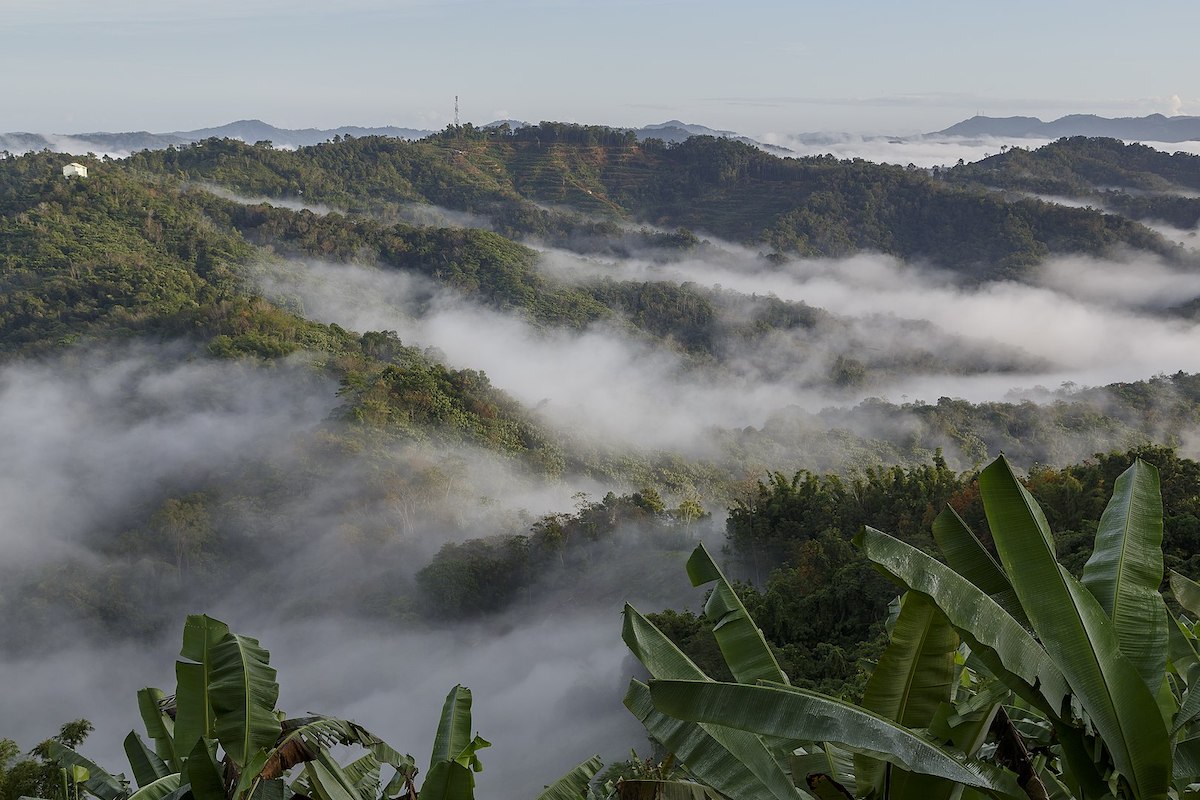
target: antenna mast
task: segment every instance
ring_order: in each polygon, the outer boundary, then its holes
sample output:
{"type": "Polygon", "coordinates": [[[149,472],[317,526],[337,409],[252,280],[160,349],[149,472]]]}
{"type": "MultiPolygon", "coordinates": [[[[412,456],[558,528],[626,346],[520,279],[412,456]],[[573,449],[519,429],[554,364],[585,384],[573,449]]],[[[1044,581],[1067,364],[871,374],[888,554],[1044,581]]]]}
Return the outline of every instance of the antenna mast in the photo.
{"type": "Polygon", "coordinates": [[[459,98],[456,94],[455,98],[454,109],[454,125],[456,128],[460,126],[459,113],[459,98]]]}

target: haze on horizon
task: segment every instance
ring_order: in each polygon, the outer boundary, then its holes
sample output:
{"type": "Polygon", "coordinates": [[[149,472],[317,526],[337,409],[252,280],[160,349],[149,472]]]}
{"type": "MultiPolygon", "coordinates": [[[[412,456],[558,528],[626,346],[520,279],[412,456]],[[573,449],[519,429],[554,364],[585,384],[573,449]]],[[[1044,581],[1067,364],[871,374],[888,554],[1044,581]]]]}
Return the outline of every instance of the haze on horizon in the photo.
{"type": "Polygon", "coordinates": [[[346,0],[337,4],[318,0],[189,0],[167,4],[138,0],[113,0],[102,5],[84,0],[9,0],[0,10],[6,34],[0,53],[0,82],[6,101],[0,129],[55,133],[142,130],[162,132],[211,126],[241,118],[260,118],[283,128],[390,125],[437,129],[452,121],[454,95],[461,96],[462,120],[482,124],[496,119],[553,120],[636,126],[676,118],[757,136],[819,130],[900,134],[936,131],[974,114],[1056,117],[1070,112],[1125,116],[1200,113],[1200,81],[1195,70],[1191,34],[1200,21],[1200,5],[1154,0],[1136,9],[1114,2],[1043,4],[1027,0],[983,7],[928,0],[900,5],[871,3],[819,6],[758,0],[732,5],[709,0],[563,0],[398,0],[346,0]]]}

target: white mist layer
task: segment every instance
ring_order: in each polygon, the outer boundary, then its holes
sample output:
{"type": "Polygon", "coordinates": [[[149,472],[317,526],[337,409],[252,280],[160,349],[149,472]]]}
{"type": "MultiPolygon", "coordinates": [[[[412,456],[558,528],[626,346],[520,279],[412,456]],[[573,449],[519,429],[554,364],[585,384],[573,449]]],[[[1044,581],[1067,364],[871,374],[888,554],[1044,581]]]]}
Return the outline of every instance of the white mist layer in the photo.
{"type": "Polygon", "coordinates": [[[1049,260],[1028,285],[1009,281],[965,287],[948,274],[915,267],[884,256],[799,260],[775,266],[740,248],[725,246],[724,255],[662,263],[646,259],[604,260],[555,251],[543,253],[542,266],[553,276],[581,282],[598,277],[643,281],[668,280],[805,303],[840,316],[849,326],[773,335],[761,343],[762,352],[740,353],[732,346],[719,374],[693,367],[677,351],[600,324],[579,332],[536,329],[516,316],[482,308],[405,274],[355,266],[301,263],[271,281],[268,291],[300,297],[308,315],[353,329],[394,329],[409,343],[439,348],[453,366],[485,370],[492,382],[559,425],[647,446],[704,454],[707,430],[761,425],[773,412],[793,405],[812,411],[861,399],[829,393],[816,386],[833,357],[843,354],[885,361],[934,345],[963,362],[979,364],[976,373],[901,375],[862,394],[930,403],[945,395],[977,402],[1039,396],[1039,387],[1106,384],[1179,371],[1200,371],[1197,323],[1161,313],[1159,309],[1200,296],[1200,274],[1183,272],[1147,255],[1119,261],[1074,257],[1049,260]],[[987,364],[992,351],[1025,354],[1027,363],[1046,366],[998,372],[987,364]],[[913,328],[911,320],[930,322],[931,329],[913,328]],[[847,335],[856,340],[857,352],[847,347],[847,335]]]}
{"type": "Polygon", "coordinates": [[[63,557],[86,545],[87,532],[116,522],[151,492],[219,472],[250,452],[265,457],[288,447],[291,438],[320,424],[335,403],[333,384],[317,381],[301,367],[284,365],[270,372],[231,362],[183,360],[186,352],[134,348],[119,356],[95,358],[82,354],[71,360],[12,364],[0,368],[0,420],[6,433],[0,441],[0,538],[7,564],[63,557]]]}
{"type": "MultiPolygon", "coordinates": [[[[765,143],[789,148],[798,156],[820,156],[829,154],[841,159],[859,158],[874,162],[904,166],[910,164],[922,168],[954,166],[960,159],[965,163],[972,163],[1000,153],[1002,148],[1018,147],[1033,150],[1051,143],[1053,139],[988,136],[977,137],[925,136],[898,138],[844,134],[807,134],[767,133],[758,138],[765,143]]],[[[1167,153],[1180,152],[1200,155],[1200,142],[1193,141],[1173,143],[1167,142],[1142,141],[1136,142],[1167,153]]]]}

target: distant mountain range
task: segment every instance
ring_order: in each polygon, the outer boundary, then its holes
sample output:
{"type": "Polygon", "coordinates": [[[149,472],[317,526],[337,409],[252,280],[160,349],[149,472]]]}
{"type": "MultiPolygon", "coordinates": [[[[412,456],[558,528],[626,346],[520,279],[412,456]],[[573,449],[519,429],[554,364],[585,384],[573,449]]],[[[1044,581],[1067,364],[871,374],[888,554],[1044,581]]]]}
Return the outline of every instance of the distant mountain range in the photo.
{"type": "Polygon", "coordinates": [[[0,150],[18,153],[47,149],[74,154],[93,152],[100,154],[122,155],[146,149],[163,149],[170,146],[181,146],[212,137],[236,139],[249,143],[271,141],[275,146],[292,148],[313,145],[341,136],[359,137],[376,135],[419,140],[433,131],[390,126],[378,127],[344,126],[333,129],[283,129],[259,120],[240,120],[222,126],[166,133],[136,132],[94,132],[70,134],[0,133],[0,150]]]}
{"type": "Polygon", "coordinates": [[[1168,117],[1158,113],[1143,117],[1109,118],[1087,114],[1073,114],[1047,123],[1032,116],[999,117],[976,116],[929,135],[935,137],[976,137],[985,136],[1054,139],[1071,136],[1105,137],[1133,141],[1178,142],[1200,140],[1200,117],[1190,116],[1168,117]]]}
{"type": "MultiPolygon", "coordinates": [[[[17,154],[45,149],[72,154],[94,153],[120,156],[146,149],[164,149],[171,146],[182,146],[213,137],[234,139],[253,144],[260,141],[269,141],[276,147],[293,148],[318,144],[339,136],[346,137],[385,136],[411,140],[423,138],[435,131],[390,126],[378,127],[344,126],[332,129],[285,129],[255,119],[235,121],[222,126],[164,133],[138,132],[95,132],[68,134],[47,134],[23,132],[0,133],[0,150],[17,154]]],[[[671,142],[681,142],[692,136],[704,135],[741,141],[777,155],[789,155],[793,152],[785,148],[759,142],[731,131],[711,129],[705,126],[670,120],[663,123],[633,129],[639,140],[655,138],[671,142]]],[[[530,124],[519,120],[506,119],[493,122],[481,127],[490,128],[505,124],[514,129],[530,124]]]]}

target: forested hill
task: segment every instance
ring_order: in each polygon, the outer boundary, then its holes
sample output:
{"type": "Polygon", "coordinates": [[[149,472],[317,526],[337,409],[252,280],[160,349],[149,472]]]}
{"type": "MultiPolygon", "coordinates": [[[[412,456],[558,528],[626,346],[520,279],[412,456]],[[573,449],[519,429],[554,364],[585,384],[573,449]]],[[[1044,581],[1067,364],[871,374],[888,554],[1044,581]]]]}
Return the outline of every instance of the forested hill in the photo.
{"type": "Polygon", "coordinates": [[[978,185],[1027,193],[1084,199],[1095,205],[1137,220],[1161,220],[1182,228],[1194,228],[1200,220],[1200,200],[1195,196],[1200,190],[1200,156],[1184,152],[1167,153],[1144,145],[1106,138],[1071,137],[1062,139],[1034,150],[1014,148],[974,163],[961,165],[945,173],[951,181],[964,186],[978,185]]]}
{"type": "Polygon", "coordinates": [[[923,171],[829,157],[782,159],[726,138],[694,137],[682,143],[638,142],[633,134],[610,129],[547,123],[514,131],[460,127],[415,143],[375,137],[337,141],[289,152],[224,140],[208,140],[188,148],[136,154],[129,162],[133,170],[214,183],[245,194],[298,198],[351,211],[381,213],[405,203],[427,203],[486,216],[501,234],[536,237],[562,244],[618,233],[618,223],[641,223],[672,228],[681,227],[774,251],[807,255],[841,256],[865,250],[936,263],[982,279],[1016,276],[1049,254],[1082,252],[1099,255],[1119,246],[1168,254],[1172,248],[1154,233],[1127,220],[1086,209],[1063,208],[1027,200],[1010,201],[983,190],[950,185],[923,171]],[[590,222],[561,209],[587,214],[590,222]]]}
{"type": "MultiPolygon", "coordinates": [[[[898,376],[1018,372],[1039,366],[1030,357],[993,348],[987,356],[915,320],[904,330],[905,348],[883,349],[854,322],[806,304],[665,280],[561,281],[537,266],[537,253],[492,231],[420,227],[363,216],[323,215],[231,201],[191,186],[130,169],[126,162],[94,162],[91,178],[67,182],[59,173],[61,155],[33,154],[0,162],[0,271],[6,289],[0,301],[0,352],[10,357],[58,352],[80,343],[143,339],[188,341],[202,353],[275,362],[301,352],[313,354],[327,376],[342,385],[342,417],[401,438],[464,441],[524,459],[537,471],[556,475],[569,468],[636,486],[665,478],[673,489],[719,485],[751,468],[812,466],[835,470],[881,460],[915,463],[943,446],[954,463],[966,466],[1003,446],[1019,460],[1064,462],[1103,448],[1158,440],[1165,429],[1178,437],[1196,418],[1194,394],[1162,380],[1145,384],[1158,406],[1171,408],[1166,418],[1145,416],[1134,405],[1104,397],[1061,397],[1051,408],[1025,403],[973,405],[959,401],[897,406],[872,401],[849,411],[780,412],[757,426],[710,432],[714,461],[683,464],[674,456],[575,442],[552,433],[469,362],[450,369],[428,341],[399,342],[394,335],[321,324],[263,297],[248,273],[264,263],[286,264],[280,255],[359,263],[419,277],[431,285],[550,330],[583,330],[601,322],[683,354],[689,372],[671,378],[707,382],[738,381],[748,368],[843,392],[863,391],[898,376]]],[[[233,170],[239,162],[262,168],[299,155],[212,141],[176,158],[218,150],[215,160],[229,176],[275,174],[233,170]]],[[[686,259],[699,246],[693,237],[656,237],[660,252],[686,259]]],[[[311,149],[300,156],[325,158],[334,147],[393,146],[378,140],[355,140],[311,149]]],[[[560,218],[526,203],[544,220],[560,218]]],[[[495,196],[518,197],[510,185],[495,196]]]]}
{"type": "Polygon", "coordinates": [[[1200,157],[1186,152],[1169,153],[1140,144],[1126,144],[1118,139],[1072,137],[1062,139],[1033,150],[1015,147],[977,162],[956,167],[948,173],[956,181],[975,181],[1000,188],[1017,188],[1054,194],[1071,195],[1104,188],[1144,191],[1200,191],[1200,157]]]}

